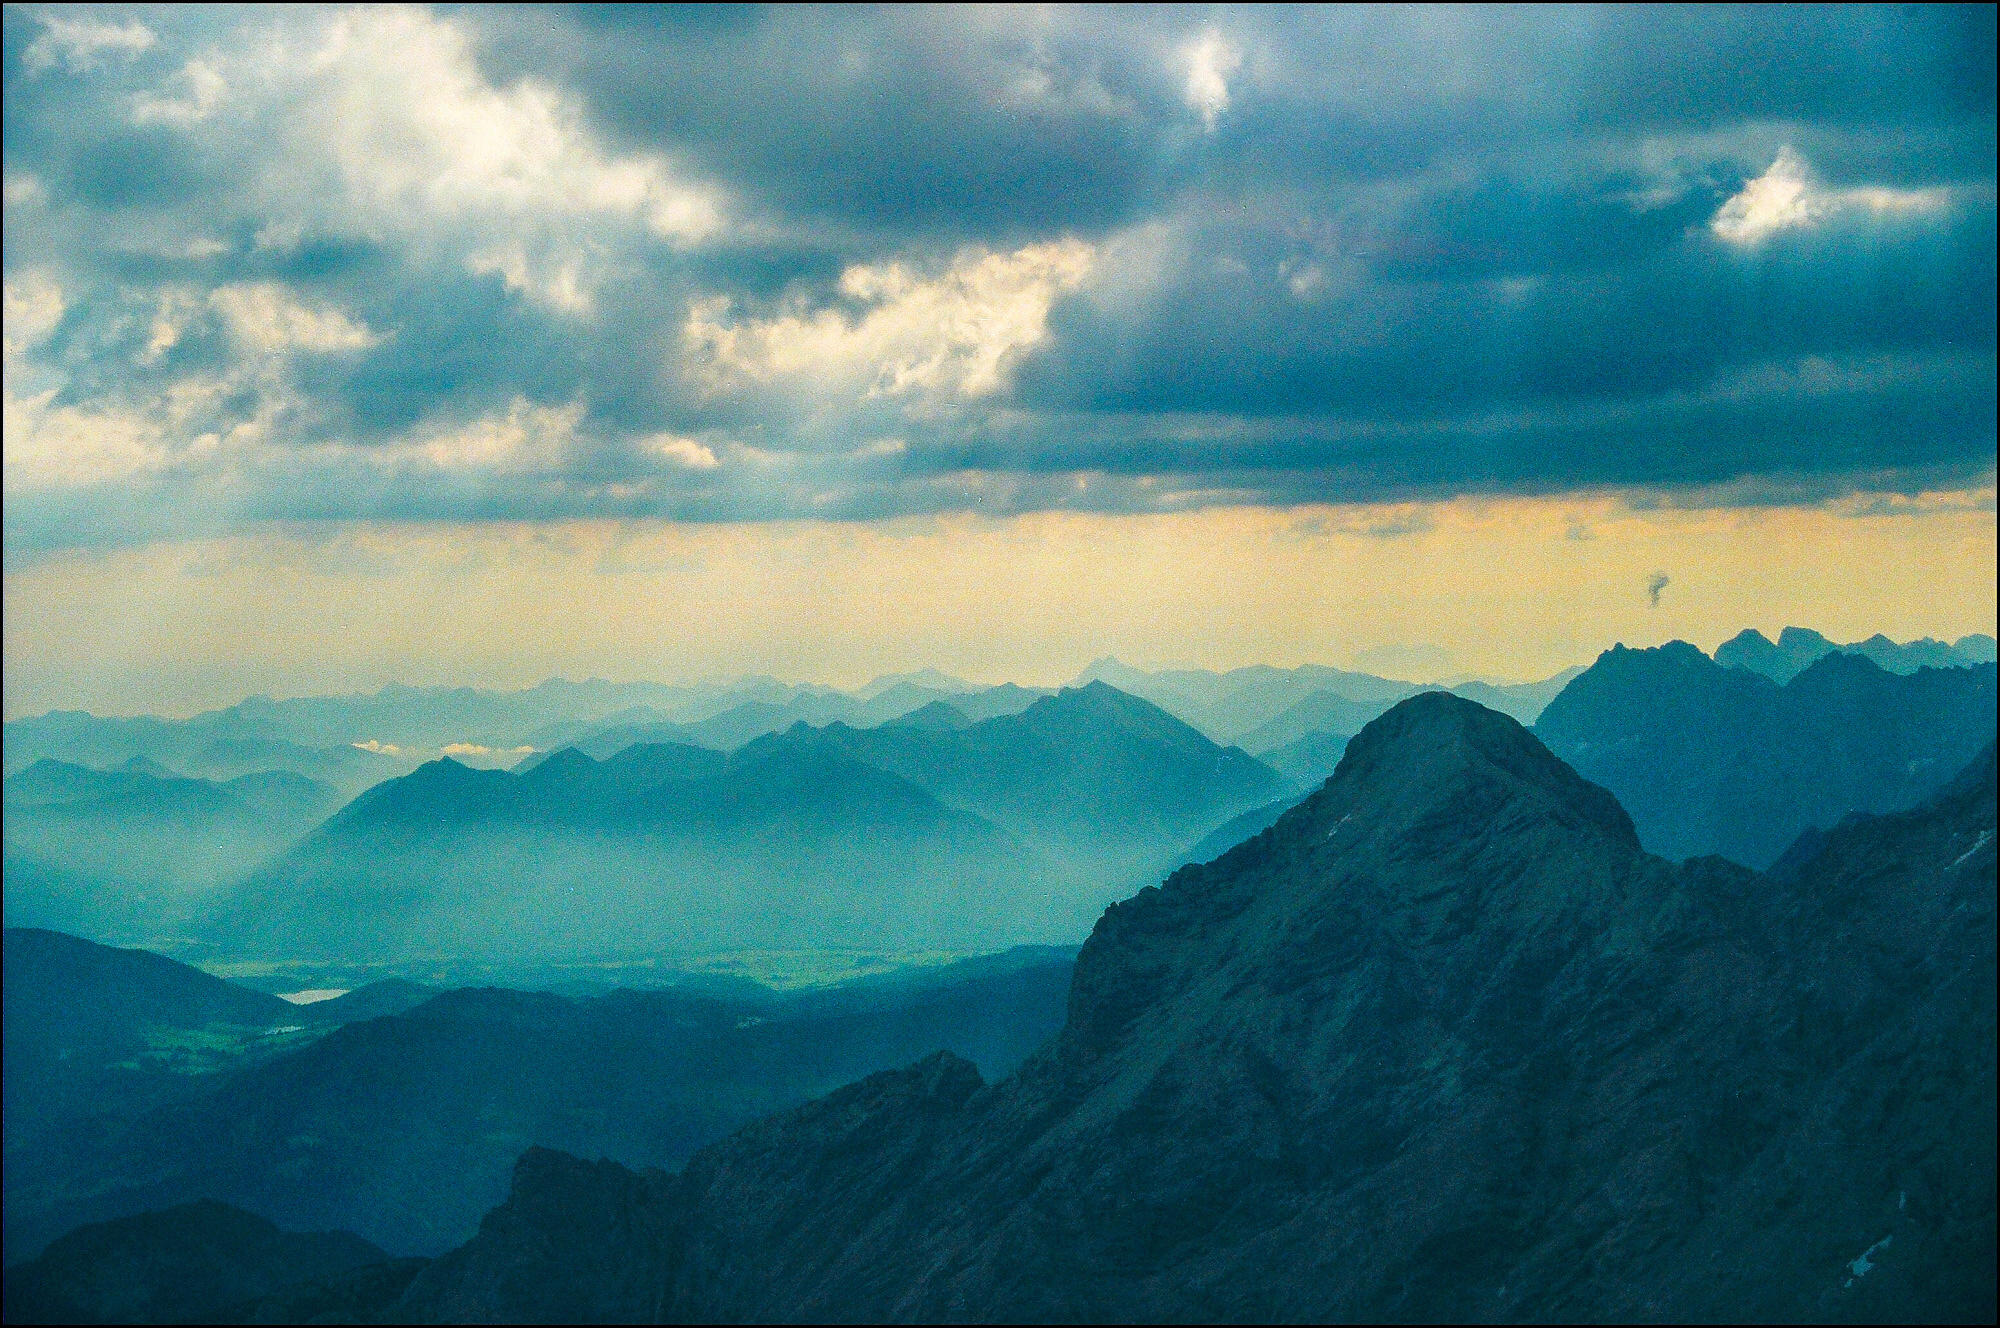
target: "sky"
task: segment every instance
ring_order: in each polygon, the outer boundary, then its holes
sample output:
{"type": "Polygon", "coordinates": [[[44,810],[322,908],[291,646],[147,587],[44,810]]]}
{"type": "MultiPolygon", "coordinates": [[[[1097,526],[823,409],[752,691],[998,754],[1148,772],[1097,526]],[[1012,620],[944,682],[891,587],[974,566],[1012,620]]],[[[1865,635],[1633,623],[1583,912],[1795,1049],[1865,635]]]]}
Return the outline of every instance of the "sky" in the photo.
{"type": "Polygon", "coordinates": [[[4,11],[5,714],[62,707],[179,713],[240,698],[417,683],[528,684],[550,675],[677,679],[757,672],[840,683],[929,664],[987,680],[1061,681],[1101,654],[1152,664],[1334,663],[1404,676],[1541,677],[1607,647],[1802,624],[1843,639],[1995,629],[1995,28],[1992,8],[769,10],[7,7],[4,11]]]}

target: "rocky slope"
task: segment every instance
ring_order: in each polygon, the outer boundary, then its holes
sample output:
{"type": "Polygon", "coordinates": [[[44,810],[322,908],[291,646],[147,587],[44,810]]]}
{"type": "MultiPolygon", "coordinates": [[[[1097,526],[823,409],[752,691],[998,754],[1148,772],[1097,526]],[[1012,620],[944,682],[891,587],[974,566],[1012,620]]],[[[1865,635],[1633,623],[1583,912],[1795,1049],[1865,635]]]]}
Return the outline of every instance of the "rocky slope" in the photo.
{"type": "Polygon", "coordinates": [[[1717,859],[1674,865],[1643,853],[1625,812],[1506,717],[1433,693],[1402,703],[1359,735],[1332,780],[1259,837],[1108,910],[1079,957],[1065,1028],[1048,1048],[998,1085],[948,1054],[868,1079],[701,1152],[677,1178],[532,1152],[476,1240],[425,1270],[386,1315],[434,1321],[1565,1319],[1992,1317],[1994,1186],[1994,794],[1992,754],[1925,810],[1849,824],[1764,878],[1717,859]]]}

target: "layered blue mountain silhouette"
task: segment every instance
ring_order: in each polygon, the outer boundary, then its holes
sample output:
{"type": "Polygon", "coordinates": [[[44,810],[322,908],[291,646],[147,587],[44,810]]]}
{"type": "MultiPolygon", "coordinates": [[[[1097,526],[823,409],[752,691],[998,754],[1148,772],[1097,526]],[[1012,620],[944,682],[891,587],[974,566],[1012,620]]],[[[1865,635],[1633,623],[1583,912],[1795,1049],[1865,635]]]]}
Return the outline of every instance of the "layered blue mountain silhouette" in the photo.
{"type": "Polygon", "coordinates": [[[1543,710],[1534,731],[1558,754],[1588,777],[1611,789],[1630,811],[1647,849],[1675,859],[1716,853],[1754,867],[1768,866],[1807,827],[1830,828],[1852,813],[1884,813],[1912,806],[1938,788],[1992,739],[1996,726],[1994,663],[1890,673],[1863,654],[1830,650],[1782,685],[1752,670],[1724,666],[1682,642],[1650,650],[1612,649],[1543,710]]]}

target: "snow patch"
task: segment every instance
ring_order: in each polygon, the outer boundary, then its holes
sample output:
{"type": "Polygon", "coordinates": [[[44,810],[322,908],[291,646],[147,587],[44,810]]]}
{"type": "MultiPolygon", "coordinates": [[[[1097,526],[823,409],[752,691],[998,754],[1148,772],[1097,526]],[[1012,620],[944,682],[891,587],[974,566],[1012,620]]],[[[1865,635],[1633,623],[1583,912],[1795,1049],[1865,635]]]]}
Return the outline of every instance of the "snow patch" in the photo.
{"type": "Polygon", "coordinates": [[[1848,1267],[1852,1276],[1845,1283],[1845,1287],[1852,1287],[1854,1280],[1864,1276],[1875,1267],[1874,1256],[1892,1244],[1893,1236],[1885,1236],[1883,1239],[1870,1246],[1858,1257],[1849,1263],[1848,1267]]]}

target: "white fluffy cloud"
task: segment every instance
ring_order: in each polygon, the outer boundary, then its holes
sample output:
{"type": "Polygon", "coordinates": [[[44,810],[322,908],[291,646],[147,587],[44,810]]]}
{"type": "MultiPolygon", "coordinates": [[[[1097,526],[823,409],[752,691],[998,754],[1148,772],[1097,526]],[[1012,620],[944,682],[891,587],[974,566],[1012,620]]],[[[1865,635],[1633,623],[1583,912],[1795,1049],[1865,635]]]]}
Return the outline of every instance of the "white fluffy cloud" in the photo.
{"type": "Polygon", "coordinates": [[[550,85],[527,78],[503,90],[485,80],[459,28],[420,9],[352,10],[330,23],[305,61],[312,103],[331,113],[308,126],[315,137],[325,137],[354,195],[378,210],[470,215],[598,214],[639,220],[661,236],[692,241],[711,233],[720,222],[714,194],[677,179],[657,155],[608,155],[582,126],[577,108],[550,85]]]}
{"type": "Polygon", "coordinates": [[[1201,116],[1206,127],[1212,131],[1230,102],[1229,80],[1242,65],[1242,53],[1217,32],[1209,31],[1186,47],[1183,52],[1186,69],[1184,96],[1187,104],[1201,116]]]}
{"type": "Polygon", "coordinates": [[[23,64],[30,71],[37,72],[48,69],[61,62],[72,72],[81,73],[97,67],[109,55],[117,55],[128,61],[150,49],[157,42],[156,33],[135,18],[116,25],[86,16],[71,18],[58,13],[45,13],[38,17],[44,28],[23,53],[23,64]]]}
{"type": "Polygon", "coordinates": [[[926,279],[901,262],[850,267],[841,275],[840,294],[865,309],[856,316],[837,309],[789,312],[769,319],[733,319],[726,298],[697,303],[691,310],[683,332],[686,345],[720,388],[744,381],[792,380],[872,397],[925,396],[981,397],[1005,387],[1011,357],[1045,339],[1048,313],[1056,297],[1083,282],[1096,258],[1095,246],[1067,238],[1003,253],[967,251],[944,272],[926,279]]]}
{"type": "Polygon", "coordinates": [[[714,470],[721,464],[710,447],[694,439],[661,433],[645,441],[645,450],[679,467],[692,470],[714,470]]]}
{"type": "Polygon", "coordinates": [[[294,150],[333,174],[345,216],[332,221],[430,238],[455,231],[473,241],[465,262],[474,271],[500,273],[510,286],[554,308],[577,314],[590,308],[594,227],[632,227],[675,245],[697,243],[720,230],[724,204],[718,191],[680,176],[657,154],[617,154],[604,149],[584,125],[579,107],[550,85],[530,78],[499,88],[486,79],[459,27],[422,9],[351,10],[311,34],[293,75],[290,64],[273,68],[271,78],[299,80],[285,118],[294,133],[294,150]]]}
{"type": "Polygon", "coordinates": [[[515,473],[557,468],[579,444],[578,427],[584,417],[583,403],[575,402],[559,407],[542,407],[523,398],[515,398],[505,415],[489,416],[461,425],[422,431],[393,446],[372,449],[369,454],[385,464],[402,465],[414,463],[445,471],[474,470],[515,473]]]}
{"type": "MultiPolygon", "coordinates": [[[[258,246],[283,249],[309,236],[353,236],[447,256],[554,310],[583,315],[614,254],[637,239],[687,247],[719,233],[727,211],[721,190],[687,177],[658,152],[614,152],[593,135],[575,98],[534,77],[500,86],[486,76],[460,23],[421,8],[390,6],[277,16],[182,64],[175,73],[128,96],[131,120],[235,142],[244,172],[239,198],[258,215],[258,246]]],[[[152,41],[149,29],[51,21],[43,35],[54,55],[76,48],[92,60],[108,49],[134,53],[152,41]]]]}
{"type": "Polygon", "coordinates": [[[132,118],[138,125],[160,123],[186,128],[208,119],[228,90],[224,76],[211,64],[198,58],[187,62],[177,78],[182,86],[181,95],[162,95],[157,92],[142,92],[134,96],[132,118]]]}
{"type": "Polygon", "coordinates": [[[222,316],[237,344],[248,352],[267,354],[293,350],[323,354],[365,350],[379,343],[380,336],[364,324],[351,319],[337,309],[304,305],[280,284],[267,282],[227,286],[211,292],[208,303],[222,316]]]}
{"type": "Polygon", "coordinates": [[[1842,212],[1860,212],[1878,215],[1917,214],[1939,211],[1951,201],[1947,189],[1904,190],[1878,186],[1831,189],[1817,182],[1805,160],[1788,147],[1783,147],[1764,173],[1749,181],[1716,212],[1709,225],[1712,232],[1727,243],[1747,247],[1757,245],[1778,231],[1813,227],[1842,212]]]}

